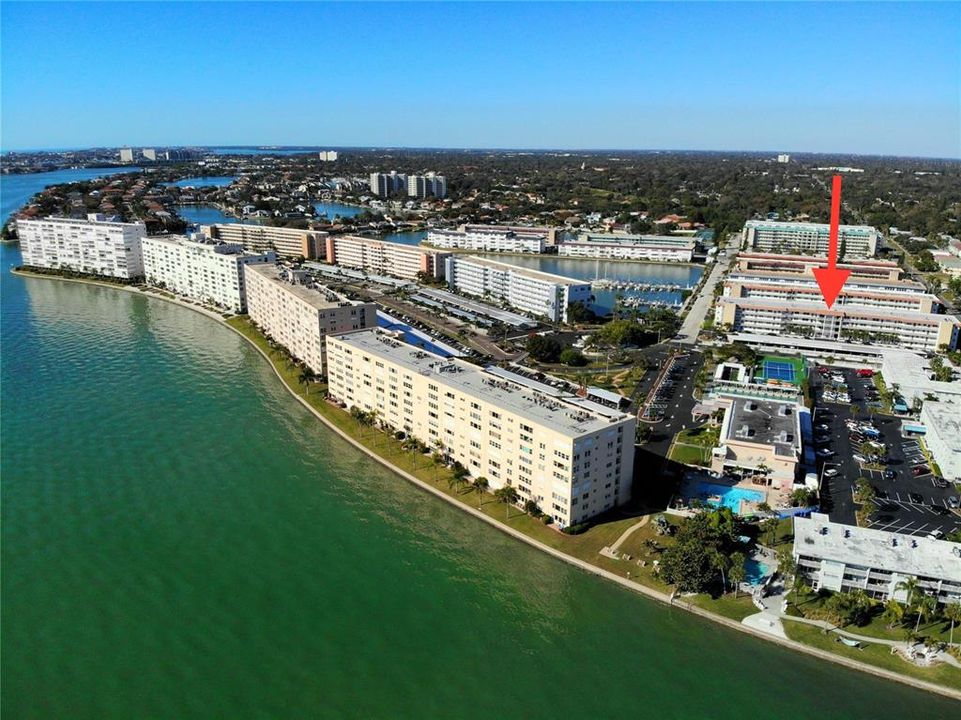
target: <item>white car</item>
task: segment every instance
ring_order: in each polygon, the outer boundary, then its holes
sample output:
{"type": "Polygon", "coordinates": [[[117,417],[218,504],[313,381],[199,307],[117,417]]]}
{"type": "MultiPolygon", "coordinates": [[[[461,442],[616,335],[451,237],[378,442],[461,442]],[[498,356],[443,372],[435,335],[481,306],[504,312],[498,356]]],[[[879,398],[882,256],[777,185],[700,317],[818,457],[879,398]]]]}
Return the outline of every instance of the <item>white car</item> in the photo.
{"type": "Polygon", "coordinates": [[[816,450],[816,454],[822,458],[834,456],[835,452],[829,449],[825,448],[821,448],[816,450]]]}
{"type": "Polygon", "coordinates": [[[852,457],[853,460],[861,464],[863,464],[867,463],[867,459],[863,456],[859,454],[853,454],[852,457]]]}
{"type": "Polygon", "coordinates": [[[837,476],[839,474],[839,470],[836,468],[829,468],[823,471],[824,476],[829,478],[837,476]]]}

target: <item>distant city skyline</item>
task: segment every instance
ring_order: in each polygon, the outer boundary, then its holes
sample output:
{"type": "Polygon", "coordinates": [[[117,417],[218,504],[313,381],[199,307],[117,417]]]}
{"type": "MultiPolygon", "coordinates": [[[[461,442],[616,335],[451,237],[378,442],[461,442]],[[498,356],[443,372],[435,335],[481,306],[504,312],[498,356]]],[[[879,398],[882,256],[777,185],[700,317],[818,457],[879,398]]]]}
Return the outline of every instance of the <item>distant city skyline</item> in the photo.
{"type": "Polygon", "coordinates": [[[457,4],[3,3],[0,7],[0,59],[4,68],[0,146],[4,150],[86,147],[257,146],[567,150],[766,151],[961,158],[961,5],[956,3],[748,4],[457,4]]]}

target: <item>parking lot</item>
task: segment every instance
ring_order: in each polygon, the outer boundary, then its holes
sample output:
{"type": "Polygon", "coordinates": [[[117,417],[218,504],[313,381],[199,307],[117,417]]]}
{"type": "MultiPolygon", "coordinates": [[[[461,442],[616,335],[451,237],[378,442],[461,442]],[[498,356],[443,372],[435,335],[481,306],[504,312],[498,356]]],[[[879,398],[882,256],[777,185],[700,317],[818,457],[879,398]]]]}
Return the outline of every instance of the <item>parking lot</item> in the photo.
{"type": "Polygon", "coordinates": [[[830,374],[823,377],[813,370],[810,377],[812,391],[818,399],[814,415],[815,438],[822,440],[818,444],[818,471],[821,478],[822,504],[833,520],[855,525],[857,507],[853,495],[855,484],[860,476],[868,479],[874,491],[876,509],[868,526],[923,536],[936,531],[946,534],[961,528],[961,518],[951,505],[958,503],[958,488],[933,475],[916,439],[903,436],[901,418],[871,412],[867,403],[872,400],[874,384],[869,378],[859,378],[854,370],[831,368],[830,374]],[[864,457],[865,450],[872,448],[883,456],[878,463],[868,463],[874,458],[864,457]]]}

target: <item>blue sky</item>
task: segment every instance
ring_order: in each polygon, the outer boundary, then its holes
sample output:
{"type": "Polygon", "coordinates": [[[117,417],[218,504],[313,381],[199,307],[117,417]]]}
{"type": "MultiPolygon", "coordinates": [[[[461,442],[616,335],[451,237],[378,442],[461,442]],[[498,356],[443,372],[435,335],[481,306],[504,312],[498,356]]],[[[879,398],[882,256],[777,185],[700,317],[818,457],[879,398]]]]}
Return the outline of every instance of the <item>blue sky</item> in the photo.
{"type": "Polygon", "coordinates": [[[4,149],[133,145],[248,144],[357,146],[689,149],[819,151],[959,157],[961,153],[961,3],[823,5],[810,3],[491,4],[21,3],[0,3],[0,65],[2,69],[0,144],[4,149]]]}

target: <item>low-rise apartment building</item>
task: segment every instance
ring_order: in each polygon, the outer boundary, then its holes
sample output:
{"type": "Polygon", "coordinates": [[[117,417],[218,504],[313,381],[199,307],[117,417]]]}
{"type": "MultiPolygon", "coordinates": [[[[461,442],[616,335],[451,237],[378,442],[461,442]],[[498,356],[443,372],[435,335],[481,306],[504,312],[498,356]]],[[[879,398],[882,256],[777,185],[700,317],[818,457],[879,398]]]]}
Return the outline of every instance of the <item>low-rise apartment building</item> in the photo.
{"type": "MultiPolygon", "coordinates": [[[[750,220],[746,223],[741,234],[744,247],[771,253],[794,253],[822,255],[826,256],[828,252],[830,228],[829,224],[798,222],[750,220]]],[[[881,238],[879,231],[871,226],[861,226],[839,225],[839,259],[871,258],[876,255],[878,242],[881,238]]]]}
{"type": "Polygon", "coordinates": [[[376,327],[376,306],[372,303],[353,302],[317,283],[304,271],[294,271],[271,264],[249,264],[244,266],[248,313],[251,319],[266,335],[285,348],[295,358],[305,363],[313,374],[322,375],[326,373],[325,350],[325,338],[331,333],[376,327]]]}
{"type": "Polygon", "coordinates": [[[287,258],[323,259],[326,251],[326,240],[328,232],[242,223],[224,223],[201,226],[201,231],[210,238],[242,245],[245,250],[256,253],[262,253],[272,250],[280,257],[287,258]]]}
{"type": "Polygon", "coordinates": [[[426,240],[432,246],[443,248],[491,252],[543,253],[546,245],[546,237],[542,235],[518,233],[512,230],[498,228],[494,225],[469,231],[436,229],[429,230],[426,240]]]}
{"type": "Polygon", "coordinates": [[[961,481],[961,398],[941,396],[938,401],[930,400],[923,402],[919,419],[925,428],[924,442],[938,466],[944,478],[957,482],[961,481]],[[954,398],[959,402],[950,402],[954,398]]]}
{"type": "Polygon", "coordinates": [[[182,236],[157,236],[144,238],[142,242],[145,276],[147,283],[187,297],[220,307],[235,313],[245,312],[246,306],[244,265],[252,263],[274,263],[277,255],[271,250],[264,253],[246,253],[241,245],[224,243],[207,239],[192,240],[182,236]]]}
{"type": "Polygon", "coordinates": [[[712,470],[719,473],[753,477],[757,482],[781,491],[790,491],[799,475],[799,467],[803,462],[803,452],[800,416],[808,410],[796,400],[796,392],[791,399],[778,400],[721,393],[716,396],[715,404],[724,410],[718,445],[712,452],[712,470]]]}
{"type": "MultiPolygon", "coordinates": [[[[812,269],[825,266],[827,262],[826,257],[817,257],[802,255],[793,255],[747,252],[740,252],[737,257],[735,269],[742,272],[754,271],[813,276],[812,269]]],[[[896,281],[902,277],[902,270],[897,263],[891,261],[873,260],[860,260],[838,263],[837,267],[851,271],[850,279],[860,278],[896,281]]]]}
{"type": "Polygon", "coordinates": [[[146,236],[145,224],[107,221],[102,214],[89,214],[86,220],[69,218],[18,219],[17,226],[24,266],[54,269],[132,280],[144,276],[142,241],[146,236]]]}
{"type": "Polygon", "coordinates": [[[693,238],[649,235],[635,235],[620,233],[596,233],[586,232],[578,235],[577,239],[565,241],[558,245],[558,254],[562,256],[599,258],[619,260],[623,259],[672,262],[692,262],[696,243],[693,238]]]}
{"type": "Polygon", "coordinates": [[[420,272],[434,279],[443,279],[445,270],[444,261],[450,254],[431,249],[351,235],[333,235],[326,239],[326,262],[344,267],[358,269],[370,274],[391,276],[413,280],[417,279],[420,272]]]}
{"type": "Polygon", "coordinates": [[[516,309],[554,322],[567,321],[567,313],[570,303],[590,304],[592,296],[590,283],[574,279],[533,270],[474,256],[463,256],[453,255],[446,259],[446,277],[449,287],[453,290],[480,298],[488,298],[506,303],[516,309]]]}
{"type": "Polygon", "coordinates": [[[630,500],[636,418],[606,404],[536,380],[526,374],[492,366],[487,368],[429,353],[378,329],[333,335],[327,338],[329,394],[346,408],[354,407],[370,412],[396,430],[402,430],[463,465],[473,477],[487,477],[492,491],[509,484],[517,490],[521,501],[532,500],[561,527],[580,523],[630,500]]]}
{"type": "Polygon", "coordinates": [[[813,589],[846,592],[862,590],[874,599],[882,601],[893,599],[906,604],[909,600],[908,591],[902,584],[912,579],[917,580],[919,589],[942,604],[961,602],[961,544],[945,541],[831,522],[826,514],[812,513],[811,518],[795,517],[794,522],[794,537],[793,552],[798,570],[811,584],[813,589]]]}
{"type": "Polygon", "coordinates": [[[838,341],[865,342],[920,351],[936,351],[942,346],[952,349],[958,348],[961,327],[954,316],[847,304],[836,305],[829,309],[820,298],[803,301],[754,297],[722,297],[717,300],[714,320],[716,326],[726,326],[736,333],[777,336],[792,335],[831,342],[838,341]]]}
{"type": "Polygon", "coordinates": [[[518,236],[539,236],[544,238],[547,245],[556,245],[558,228],[549,226],[502,225],[492,224],[473,224],[467,223],[458,227],[458,231],[471,234],[504,233],[511,232],[518,236]]]}

